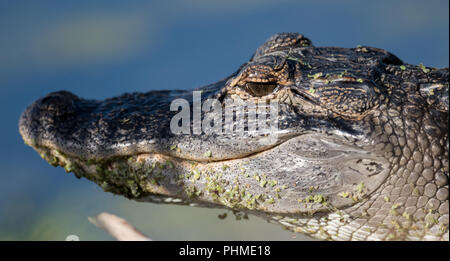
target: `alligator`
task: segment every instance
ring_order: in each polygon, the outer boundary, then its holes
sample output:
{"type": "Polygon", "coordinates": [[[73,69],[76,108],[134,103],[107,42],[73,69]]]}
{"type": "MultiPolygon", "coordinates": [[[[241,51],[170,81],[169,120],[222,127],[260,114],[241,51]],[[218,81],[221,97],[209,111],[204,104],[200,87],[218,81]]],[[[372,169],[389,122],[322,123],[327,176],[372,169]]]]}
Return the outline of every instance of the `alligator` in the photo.
{"type": "Polygon", "coordinates": [[[448,102],[449,69],[407,64],[394,55],[384,50],[367,46],[353,48],[315,47],[307,37],[297,33],[279,33],[270,38],[235,72],[218,82],[193,90],[153,91],[142,93],[128,93],[101,101],[83,99],[67,91],[53,92],[31,104],[21,115],[19,129],[26,144],[32,147],[51,165],[64,167],[66,171],[93,181],[106,191],[140,201],[228,209],[245,215],[253,214],[279,224],[290,230],[326,240],[449,240],[449,177],[448,102]],[[267,128],[266,119],[276,123],[275,128],[267,128]],[[233,116],[226,119],[223,109],[233,116]],[[188,127],[180,131],[173,131],[183,125],[188,127]],[[200,129],[203,124],[212,128],[200,129]],[[181,115],[180,108],[188,111],[181,115]]]}

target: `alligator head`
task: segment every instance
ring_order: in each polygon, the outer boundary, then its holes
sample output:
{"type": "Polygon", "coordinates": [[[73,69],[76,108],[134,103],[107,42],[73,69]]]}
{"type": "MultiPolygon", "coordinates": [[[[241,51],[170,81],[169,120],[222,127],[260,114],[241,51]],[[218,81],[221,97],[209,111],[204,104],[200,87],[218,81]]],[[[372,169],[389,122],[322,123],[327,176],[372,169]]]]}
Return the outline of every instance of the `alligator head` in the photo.
{"type": "Polygon", "coordinates": [[[317,238],[342,240],[375,239],[448,239],[448,70],[405,64],[390,52],[370,47],[345,48],[327,47],[314,47],[309,39],[297,33],[282,33],[274,36],[256,50],[252,58],[230,76],[216,83],[192,91],[159,91],[126,94],[102,101],[86,100],[66,91],[51,93],[30,105],[21,116],[19,128],[25,142],[36,150],[52,165],[64,167],[66,171],[93,181],[107,191],[144,201],[181,204],[194,204],[207,207],[224,207],[256,214],[280,223],[292,230],[309,234],[317,238]]]}

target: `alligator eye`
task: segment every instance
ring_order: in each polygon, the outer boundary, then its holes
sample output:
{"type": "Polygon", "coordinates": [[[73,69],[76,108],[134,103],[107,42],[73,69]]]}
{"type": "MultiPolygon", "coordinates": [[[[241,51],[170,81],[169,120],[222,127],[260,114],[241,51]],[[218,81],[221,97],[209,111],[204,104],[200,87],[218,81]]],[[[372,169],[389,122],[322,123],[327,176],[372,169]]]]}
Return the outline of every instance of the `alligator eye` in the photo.
{"type": "Polygon", "coordinates": [[[273,92],[273,90],[277,87],[276,83],[271,82],[267,83],[260,83],[248,82],[245,84],[245,88],[247,92],[254,96],[259,97],[265,96],[273,92]]]}

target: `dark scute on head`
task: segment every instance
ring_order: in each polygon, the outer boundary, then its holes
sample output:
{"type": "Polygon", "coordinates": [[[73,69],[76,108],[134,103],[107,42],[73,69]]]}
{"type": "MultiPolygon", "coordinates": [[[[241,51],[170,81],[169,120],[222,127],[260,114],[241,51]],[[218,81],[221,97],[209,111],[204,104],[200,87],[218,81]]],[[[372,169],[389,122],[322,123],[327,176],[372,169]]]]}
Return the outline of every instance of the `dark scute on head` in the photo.
{"type": "Polygon", "coordinates": [[[401,59],[400,59],[396,56],[390,53],[388,53],[388,55],[384,58],[383,58],[382,62],[387,65],[387,64],[394,65],[402,65],[403,63],[401,59]]]}
{"type": "Polygon", "coordinates": [[[289,32],[291,33],[279,33],[272,36],[263,44],[257,49],[253,55],[250,60],[254,60],[256,58],[264,55],[271,52],[277,51],[278,49],[295,48],[303,47],[312,46],[312,42],[301,34],[295,33],[289,32]]]}

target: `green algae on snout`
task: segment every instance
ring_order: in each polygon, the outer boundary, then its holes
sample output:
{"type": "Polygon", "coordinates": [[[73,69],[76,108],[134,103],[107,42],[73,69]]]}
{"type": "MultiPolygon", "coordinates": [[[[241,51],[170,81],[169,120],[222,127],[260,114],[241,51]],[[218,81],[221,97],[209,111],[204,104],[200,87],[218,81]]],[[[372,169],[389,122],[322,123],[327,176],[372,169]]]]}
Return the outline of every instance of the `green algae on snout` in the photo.
{"type": "Polygon", "coordinates": [[[426,68],[421,62],[419,65],[420,68],[423,72],[424,73],[426,74],[430,72],[430,69],[426,68]]]}
{"type": "Polygon", "coordinates": [[[312,74],[314,75],[308,74],[307,77],[310,78],[317,79],[323,76],[323,72],[319,72],[315,74],[312,74]]]}
{"type": "Polygon", "coordinates": [[[201,172],[200,171],[196,169],[196,170],[193,171],[193,178],[194,180],[198,180],[200,178],[201,172]]]}
{"type": "Polygon", "coordinates": [[[277,185],[278,181],[273,179],[269,181],[271,182],[269,183],[271,187],[273,187],[277,185]]]}

